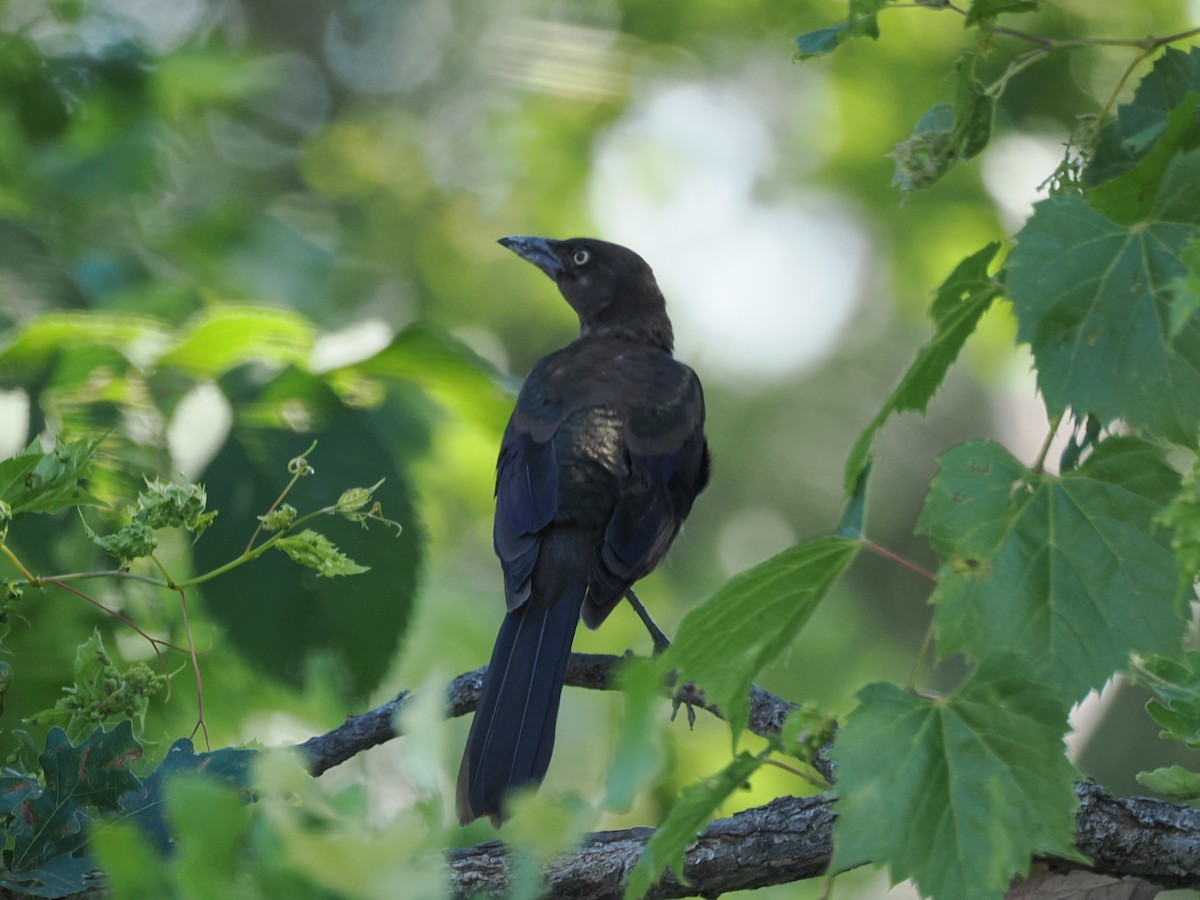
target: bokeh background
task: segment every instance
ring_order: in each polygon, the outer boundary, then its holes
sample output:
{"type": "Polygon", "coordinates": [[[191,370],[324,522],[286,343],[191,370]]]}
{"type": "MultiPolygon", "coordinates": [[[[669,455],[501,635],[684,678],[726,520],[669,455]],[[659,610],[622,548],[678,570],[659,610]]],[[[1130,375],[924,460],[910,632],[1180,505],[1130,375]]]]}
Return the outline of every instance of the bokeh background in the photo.
{"type": "MultiPolygon", "coordinates": [[[[203,571],[237,554],[287,479],[286,461],[320,439],[295,505],[327,503],[344,488],[388,478],[378,495],[404,534],[331,527],[328,533],[372,574],[320,582],[280,559],[262,561],[204,587],[189,608],[204,655],[205,711],[214,744],[297,742],[402,689],[436,684],[485,662],[504,607],[490,541],[494,455],[516,385],[535,360],[573,337],[574,317],[545,278],[494,243],[505,234],[593,235],[631,245],[655,267],[677,330],[677,354],[701,374],[707,393],[715,475],[667,561],[638,592],[667,630],[729,576],[796,542],[837,527],[844,456],[929,331],[923,314],[934,289],[962,256],[1017,231],[1081,117],[1098,112],[1134,51],[1093,47],[1059,51],[1014,78],[1000,102],[992,145],[927,191],[905,196],[893,187],[888,151],[932,105],[951,99],[950,64],[973,40],[958,14],[912,7],[883,13],[880,41],[856,40],[819,62],[793,63],[792,38],[845,16],[841,3],[577,2],[402,0],[0,0],[0,459],[43,432],[70,438],[105,429],[103,496],[129,498],[141,473],[202,479],[221,518],[200,543],[169,539],[162,553],[182,571],[203,571]],[[61,312],[100,315],[89,328],[51,327],[61,312]],[[275,312],[215,326],[204,325],[249,307],[275,312]]],[[[894,420],[878,442],[867,523],[872,538],[932,572],[937,561],[913,527],[940,452],[965,438],[992,437],[1029,461],[1046,435],[1046,418],[1005,304],[995,306],[927,414],[894,420]]],[[[842,716],[866,681],[907,679],[928,625],[927,582],[884,559],[863,555],[763,686],[842,716]]],[[[67,593],[30,592],[7,640],[16,671],[0,741],[68,684],[75,647],[98,625],[121,660],[146,659],[146,644],[67,593]]],[[[1135,790],[1132,774],[1165,758],[1135,693],[1119,687],[1085,710],[1071,748],[1084,769],[1118,792],[1135,790]]],[[[1200,3],[1166,0],[1121,4],[1046,1],[1042,12],[1012,20],[1022,30],[1059,37],[1135,37],[1179,31],[1200,21],[1200,3]]],[[[569,690],[547,789],[599,796],[612,748],[620,698],[569,690]]],[[[691,733],[682,718],[668,727],[672,768],[639,807],[605,827],[657,822],[658,802],[729,758],[726,726],[702,717],[691,733]]],[[[14,525],[11,544],[44,572],[82,569],[94,559],[75,515],[14,525]]],[[[400,740],[329,775],[369,781],[382,819],[409,803],[400,740]]],[[[94,582],[93,594],[162,633],[181,635],[177,596],[141,585],[94,582]]],[[[161,750],[195,723],[194,687],[180,671],[170,703],[154,703],[143,736],[161,750]]],[[[648,652],[650,643],[628,611],[577,639],[577,650],[648,652]]],[[[804,786],[770,768],[737,801],[746,807],[804,786]]],[[[1002,38],[982,69],[995,78],[1023,44],[1002,38]]],[[[445,725],[444,762],[453,771],[468,723],[445,725]]],[[[931,673],[931,687],[954,684],[953,659],[931,673]]],[[[489,836],[479,825],[462,842],[489,836]]]]}

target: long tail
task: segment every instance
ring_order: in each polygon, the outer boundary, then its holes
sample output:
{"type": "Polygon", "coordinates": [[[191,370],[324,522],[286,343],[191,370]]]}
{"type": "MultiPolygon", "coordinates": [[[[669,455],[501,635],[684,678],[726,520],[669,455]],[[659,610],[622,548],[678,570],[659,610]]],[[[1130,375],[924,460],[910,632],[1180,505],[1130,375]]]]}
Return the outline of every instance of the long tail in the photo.
{"type": "Polygon", "coordinates": [[[516,788],[539,783],[547,771],[554,744],[556,721],[564,678],[585,589],[581,584],[550,604],[536,603],[536,596],[506,615],[496,640],[469,735],[458,778],[457,811],[463,825],[487,814],[497,826],[503,817],[504,795],[516,788]]]}

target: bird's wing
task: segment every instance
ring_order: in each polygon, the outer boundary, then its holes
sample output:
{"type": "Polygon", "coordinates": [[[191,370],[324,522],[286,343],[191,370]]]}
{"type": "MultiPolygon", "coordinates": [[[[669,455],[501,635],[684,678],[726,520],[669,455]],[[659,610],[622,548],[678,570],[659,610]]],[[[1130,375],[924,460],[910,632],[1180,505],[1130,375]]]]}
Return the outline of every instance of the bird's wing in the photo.
{"type": "Polygon", "coordinates": [[[513,414],[503,439],[497,466],[494,546],[504,573],[507,608],[511,611],[522,605],[530,596],[530,578],[537,559],[540,545],[538,534],[556,516],[558,500],[558,474],[552,438],[538,442],[517,411],[513,414]]]}
{"type": "Polygon", "coordinates": [[[694,499],[708,481],[709,457],[703,431],[704,409],[701,385],[693,372],[687,367],[668,359],[647,370],[646,384],[656,385],[653,391],[631,411],[626,433],[626,462],[628,473],[589,575],[589,603],[584,606],[583,619],[590,628],[598,626],[632,583],[650,572],[662,559],[691,508],[694,499]]]}

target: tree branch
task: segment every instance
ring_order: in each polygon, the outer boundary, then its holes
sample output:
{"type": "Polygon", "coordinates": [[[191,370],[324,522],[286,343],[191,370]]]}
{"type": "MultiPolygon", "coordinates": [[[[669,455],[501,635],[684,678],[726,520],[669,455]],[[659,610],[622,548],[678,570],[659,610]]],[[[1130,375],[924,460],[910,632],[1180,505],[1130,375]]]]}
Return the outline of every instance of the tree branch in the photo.
{"type": "MultiPolygon", "coordinates": [[[[684,884],[668,872],[648,897],[656,898],[707,896],[806,879],[825,873],[832,857],[833,797],[825,795],[803,798],[785,797],[710,823],[684,857],[684,884]]],[[[1080,782],[1075,788],[1081,805],[1076,818],[1076,847],[1093,861],[1090,867],[1075,860],[1045,859],[1055,871],[1088,870],[1107,875],[1140,877],[1166,887],[1200,887],[1200,810],[1147,798],[1116,799],[1092,782],[1080,782]]],[[[654,829],[642,828],[592,834],[577,850],[552,862],[545,871],[546,892],[556,898],[600,900],[621,897],[627,873],[634,867],[654,829]]],[[[297,746],[315,776],[365,750],[398,736],[394,718],[412,696],[407,690],[376,709],[348,718],[342,726],[297,746]]],[[[502,842],[490,841],[476,847],[450,851],[447,858],[456,895],[505,892],[509,879],[508,857],[502,842]]],[[[613,689],[613,675],[623,656],[572,653],[566,684],[592,689],[613,689]]],[[[777,734],[794,704],[756,686],[751,689],[750,731],[763,736],[777,734]]],[[[448,714],[455,717],[474,710],[485,669],[481,668],[456,677],[446,688],[448,714]]],[[[675,691],[675,700],[720,715],[693,684],[675,691]]]]}
{"type": "MultiPolygon", "coordinates": [[[[385,704],[361,714],[349,716],[341,726],[325,734],[311,738],[296,747],[308,762],[308,769],[315,776],[351,758],[360,752],[400,736],[395,725],[395,717],[409,701],[412,692],[405,690],[385,704]]],[[[596,690],[612,690],[614,672],[625,656],[571,653],[566,678],[566,685],[596,690]]],[[[761,736],[777,734],[787,716],[797,705],[756,686],[751,686],[749,730],[761,736]]],[[[486,666],[457,676],[446,687],[447,716],[458,717],[474,711],[486,666]]],[[[720,713],[694,684],[688,683],[674,693],[675,702],[706,710],[719,718],[720,713]]],[[[819,760],[817,766],[828,779],[830,774],[819,760]]]]}

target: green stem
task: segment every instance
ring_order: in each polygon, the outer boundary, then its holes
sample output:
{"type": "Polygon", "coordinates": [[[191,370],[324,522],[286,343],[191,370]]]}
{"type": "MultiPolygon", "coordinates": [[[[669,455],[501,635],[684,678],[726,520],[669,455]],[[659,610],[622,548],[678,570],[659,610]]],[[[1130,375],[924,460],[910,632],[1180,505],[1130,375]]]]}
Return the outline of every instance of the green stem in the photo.
{"type": "Polygon", "coordinates": [[[211,744],[203,709],[203,691],[202,678],[189,619],[186,597],[186,591],[179,589],[184,628],[188,644],[188,651],[192,664],[197,690],[197,705],[198,719],[196,727],[192,733],[193,738],[197,731],[203,730],[206,748],[211,753],[211,744]]]}
{"type": "Polygon", "coordinates": [[[175,589],[191,588],[211,580],[239,566],[258,558],[275,545],[280,539],[301,526],[323,515],[333,514],[336,510],[336,506],[328,506],[301,516],[284,529],[273,535],[264,542],[247,550],[234,559],[210,571],[171,585],[163,585],[175,589]]]}
{"type": "Polygon", "coordinates": [[[932,621],[928,627],[916,660],[906,683],[905,690],[910,693],[915,693],[917,682],[926,665],[934,640],[934,627],[932,621]]]}
{"type": "Polygon", "coordinates": [[[259,523],[248,542],[245,552],[249,553],[252,549],[255,541],[263,529],[265,519],[275,511],[284,500],[300,478],[314,471],[307,463],[307,458],[315,449],[318,442],[314,440],[308,449],[289,463],[289,468],[293,468],[292,477],[279,495],[271,505],[265,515],[259,519],[259,523]]]}
{"type": "Polygon", "coordinates": [[[1051,422],[1049,431],[1045,438],[1032,468],[1033,473],[1039,475],[1044,471],[1044,464],[1050,448],[1059,428],[1064,414],[1060,412],[1051,422]]]}
{"type": "Polygon", "coordinates": [[[1142,50],[1130,63],[1126,68],[1098,114],[1096,119],[1097,125],[1102,124],[1115,104],[1122,89],[1136,68],[1153,53],[1156,47],[1150,47],[1142,50]]]}
{"type": "Polygon", "coordinates": [[[820,790],[827,790],[830,786],[829,782],[822,777],[818,776],[814,776],[786,763],[767,757],[762,757],[762,764],[773,766],[783,770],[799,778],[814,787],[820,790]]]}
{"type": "Polygon", "coordinates": [[[0,552],[3,552],[25,577],[27,583],[32,586],[41,586],[41,582],[36,578],[26,569],[18,558],[5,543],[0,542],[0,552]]]}

